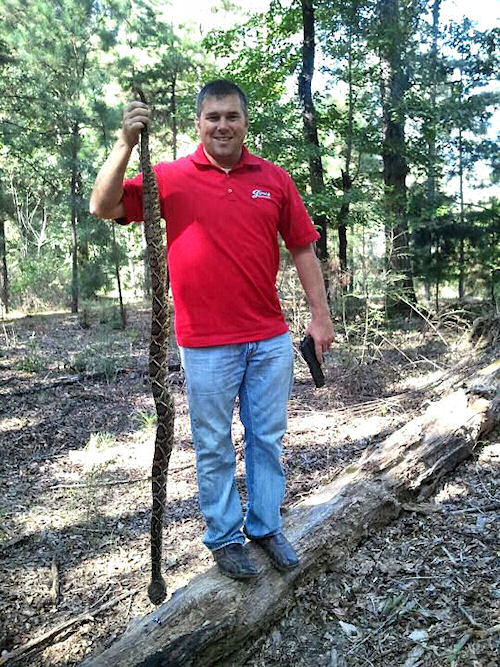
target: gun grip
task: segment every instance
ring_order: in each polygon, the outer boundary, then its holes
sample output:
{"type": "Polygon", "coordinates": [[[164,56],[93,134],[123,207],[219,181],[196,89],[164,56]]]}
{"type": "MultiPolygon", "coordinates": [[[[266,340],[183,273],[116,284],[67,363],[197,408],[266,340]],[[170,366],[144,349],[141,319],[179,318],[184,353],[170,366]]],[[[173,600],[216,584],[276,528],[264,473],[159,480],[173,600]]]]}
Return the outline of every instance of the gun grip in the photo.
{"type": "Polygon", "coordinates": [[[311,336],[307,335],[302,340],[300,344],[300,351],[308,366],[316,387],[317,389],[325,385],[325,378],[315,352],[314,340],[311,336]]]}

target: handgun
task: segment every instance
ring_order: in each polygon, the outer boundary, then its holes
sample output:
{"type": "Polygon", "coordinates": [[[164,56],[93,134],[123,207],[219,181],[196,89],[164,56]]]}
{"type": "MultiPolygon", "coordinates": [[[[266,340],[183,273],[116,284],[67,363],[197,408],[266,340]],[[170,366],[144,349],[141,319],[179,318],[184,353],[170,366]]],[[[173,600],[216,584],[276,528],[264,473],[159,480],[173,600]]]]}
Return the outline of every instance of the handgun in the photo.
{"type": "Polygon", "coordinates": [[[300,343],[300,351],[308,366],[316,387],[317,389],[325,385],[325,378],[322,370],[316,355],[314,341],[312,337],[307,334],[300,343]]]}

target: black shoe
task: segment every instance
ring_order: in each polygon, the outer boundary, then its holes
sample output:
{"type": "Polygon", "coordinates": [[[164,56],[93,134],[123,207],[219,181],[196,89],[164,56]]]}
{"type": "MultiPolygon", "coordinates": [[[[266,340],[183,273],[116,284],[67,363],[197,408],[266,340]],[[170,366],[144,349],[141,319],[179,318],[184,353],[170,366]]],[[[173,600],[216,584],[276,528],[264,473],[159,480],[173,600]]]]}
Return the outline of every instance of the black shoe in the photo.
{"type": "Polygon", "coordinates": [[[285,572],[296,568],[300,562],[292,546],[282,533],[256,538],[249,536],[249,539],[259,545],[268,555],[274,567],[281,572],[285,572]]]}
{"type": "Polygon", "coordinates": [[[242,545],[238,543],[233,543],[212,552],[214,558],[221,573],[233,579],[244,580],[253,579],[259,576],[261,572],[249,558],[242,545]]]}

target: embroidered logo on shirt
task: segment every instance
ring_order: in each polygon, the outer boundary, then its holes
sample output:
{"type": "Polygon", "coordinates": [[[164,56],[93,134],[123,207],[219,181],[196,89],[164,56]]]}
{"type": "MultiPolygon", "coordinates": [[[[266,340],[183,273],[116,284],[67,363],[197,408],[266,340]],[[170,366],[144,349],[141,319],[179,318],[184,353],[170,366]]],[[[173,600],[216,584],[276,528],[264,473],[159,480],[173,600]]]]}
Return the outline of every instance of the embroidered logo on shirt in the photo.
{"type": "Polygon", "coordinates": [[[265,191],[258,189],[254,189],[252,192],[252,199],[263,198],[267,199],[271,199],[271,193],[267,191],[265,191]]]}

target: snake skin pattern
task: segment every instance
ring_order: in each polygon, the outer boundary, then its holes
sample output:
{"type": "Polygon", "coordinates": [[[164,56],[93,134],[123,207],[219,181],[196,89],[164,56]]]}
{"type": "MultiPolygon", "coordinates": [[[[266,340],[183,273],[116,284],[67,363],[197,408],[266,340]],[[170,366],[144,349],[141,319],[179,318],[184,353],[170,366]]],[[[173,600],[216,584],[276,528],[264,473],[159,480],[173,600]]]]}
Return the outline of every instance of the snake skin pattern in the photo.
{"type": "MultiPolygon", "coordinates": [[[[157,424],[152,471],[151,563],[151,581],[148,588],[149,599],[155,604],[159,604],[166,598],[166,585],[161,573],[163,517],[165,510],[167,477],[169,461],[172,449],[174,428],[174,407],[173,400],[167,385],[167,357],[170,326],[168,304],[168,289],[169,283],[156,177],[152,168],[149,149],[149,135],[147,126],[141,131],[140,150],[140,162],[143,179],[143,196],[144,230],[148,252],[152,294],[152,309],[151,332],[149,355],[149,376],[157,414],[157,424]]],[[[140,100],[146,103],[143,93],[139,91],[140,100]]]]}

